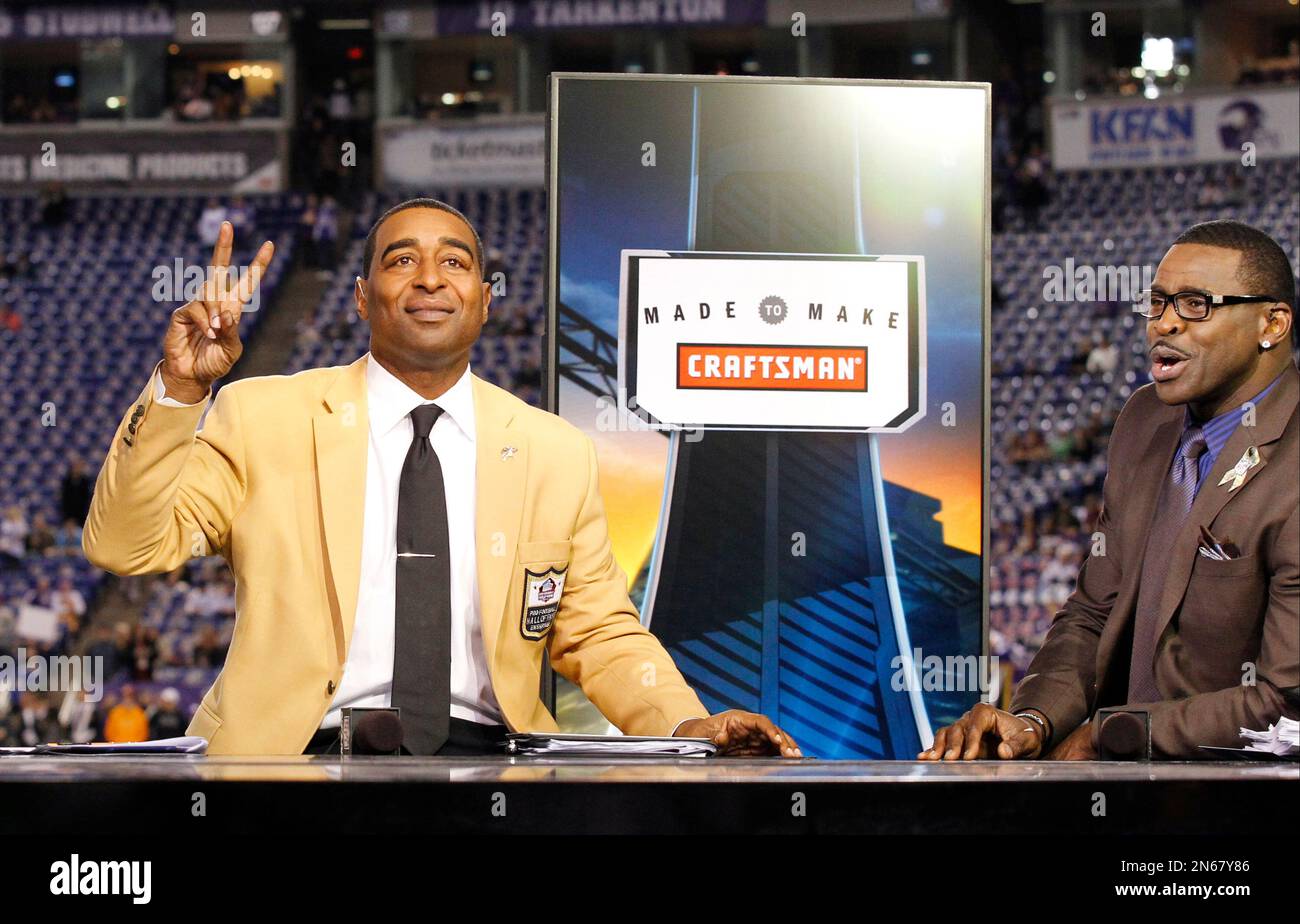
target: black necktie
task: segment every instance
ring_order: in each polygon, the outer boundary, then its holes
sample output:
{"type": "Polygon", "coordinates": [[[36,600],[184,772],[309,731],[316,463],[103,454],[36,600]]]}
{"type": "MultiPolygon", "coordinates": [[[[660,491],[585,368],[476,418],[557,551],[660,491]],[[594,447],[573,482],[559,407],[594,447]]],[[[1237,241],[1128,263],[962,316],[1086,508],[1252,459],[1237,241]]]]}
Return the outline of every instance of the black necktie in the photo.
{"type": "Polygon", "coordinates": [[[428,437],[442,409],[434,404],[424,404],[410,412],[415,433],[402,469],[398,502],[395,625],[392,706],[400,708],[406,749],[417,755],[435,754],[449,735],[451,626],[450,568],[448,524],[442,469],[428,437]]]}
{"type": "Polygon", "coordinates": [[[1156,630],[1172,546],[1187,518],[1197,492],[1200,454],[1207,448],[1201,427],[1193,425],[1184,431],[1173,462],[1161,491],[1145,550],[1136,609],[1127,701],[1131,703],[1148,703],[1162,700],[1154,678],[1154,659],[1157,645],[1156,630]]]}

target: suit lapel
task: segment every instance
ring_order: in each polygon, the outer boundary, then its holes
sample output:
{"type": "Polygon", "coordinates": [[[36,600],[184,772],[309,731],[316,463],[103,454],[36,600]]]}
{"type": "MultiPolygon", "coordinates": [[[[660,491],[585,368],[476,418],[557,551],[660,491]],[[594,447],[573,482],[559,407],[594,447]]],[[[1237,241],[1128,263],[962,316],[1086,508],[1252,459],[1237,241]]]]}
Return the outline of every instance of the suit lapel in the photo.
{"type": "MultiPolygon", "coordinates": [[[[1160,637],[1184,597],[1197,554],[1199,526],[1209,527],[1226,505],[1242,495],[1267,464],[1274,449],[1272,445],[1280,438],[1297,406],[1297,370],[1290,365],[1272,392],[1256,407],[1256,426],[1237,425],[1199,489],[1194,503],[1173,547],[1156,626],[1156,639],[1160,637]],[[1225,473],[1233,469],[1250,446],[1258,448],[1260,458],[1258,464],[1247,470],[1240,486],[1230,491],[1231,481],[1227,486],[1219,484],[1225,473]]],[[[1238,541],[1243,537],[1216,537],[1238,541]]]]}
{"type": "Polygon", "coordinates": [[[514,410],[505,394],[477,376],[472,376],[476,434],[476,554],[483,642],[489,665],[493,665],[515,562],[524,506],[528,461],[528,438],[520,429],[512,426],[514,410]]]}
{"type": "Polygon", "coordinates": [[[1145,557],[1145,549],[1152,522],[1156,514],[1156,505],[1174,453],[1180,438],[1182,426],[1182,413],[1180,409],[1176,417],[1171,416],[1154,428],[1129,472],[1108,472],[1107,477],[1121,478],[1128,487],[1127,498],[1132,505],[1125,520],[1131,524],[1125,532],[1136,537],[1135,548],[1124,548],[1123,579],[1112,608],[1113,619],[1109,620],[1098,646],[1098,677],[1104,677],[1116,644],[1123,637],[1128,625],[1133,619],[1135,607],[1123,604],[1124,595],[1129,594],[1135,602],[1145,557]]]}
{"type": "Polygon", "coordinates": [[[331,613],[339,663],[344,664],[354,624],[360,575],[368,438],[366,375],[367,354],[350,365],[334,378],[322,398],[322,405],[313,417],[313,437],[328,575],[333,592],[331,613]]]}

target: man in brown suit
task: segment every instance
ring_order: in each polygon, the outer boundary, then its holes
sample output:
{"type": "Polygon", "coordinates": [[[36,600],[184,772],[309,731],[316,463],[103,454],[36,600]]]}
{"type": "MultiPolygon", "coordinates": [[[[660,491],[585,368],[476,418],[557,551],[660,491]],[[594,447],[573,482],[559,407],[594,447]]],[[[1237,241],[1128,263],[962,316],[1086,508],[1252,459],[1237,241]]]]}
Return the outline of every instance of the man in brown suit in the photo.
{"type": "Polygon", "coordinates": [[[1030,758],[1095,759],[1098,748],[1097,710],[1106,707],[1149,712],[1152,756],[1169,760],[1212,756],[1199,746],[1239,747],[1239,728],[1263,729],[1283,716],[1300,716],[1300,433],[1300,376],[1290,352],[1296,280],[1283,250],[1267,235],[1238,221],[1212,221],[1189,228],[1169,249],[1139,306],[1146,318],[1153,383],[1136,390],[1115,422],[1109,446],[1103,505],[1091,553],[1080,569],[1076,589],[1063,606],[1006,712],[981,703],[952,725],[939,730],[921,759],[1030,758]]]}

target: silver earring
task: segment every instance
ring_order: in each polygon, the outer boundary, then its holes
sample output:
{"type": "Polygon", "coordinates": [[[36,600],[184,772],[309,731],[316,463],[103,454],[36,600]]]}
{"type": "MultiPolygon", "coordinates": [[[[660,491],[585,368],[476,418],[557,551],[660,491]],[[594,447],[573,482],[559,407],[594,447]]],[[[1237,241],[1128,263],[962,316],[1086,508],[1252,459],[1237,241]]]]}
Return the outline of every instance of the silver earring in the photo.
{"type": "Polygon", "coordinates": [[[1263,349],[1269,349],[1271,346],[1271,342],[1268,340],[1264,340],[1261,345],[1263,349]]]}

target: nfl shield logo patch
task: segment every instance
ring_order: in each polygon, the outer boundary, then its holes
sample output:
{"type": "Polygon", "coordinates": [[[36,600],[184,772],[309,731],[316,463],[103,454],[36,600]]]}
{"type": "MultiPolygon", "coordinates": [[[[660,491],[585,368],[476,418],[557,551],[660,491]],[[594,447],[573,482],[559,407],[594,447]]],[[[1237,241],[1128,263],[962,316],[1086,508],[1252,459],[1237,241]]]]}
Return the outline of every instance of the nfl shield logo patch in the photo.
{"type": "Polygon", "coordinates": [[[525,585],[520,627],[522,636],[531,640],[541,640],[550,628],[558,611],[565,578],[566,569],[548,569],[539,573],[525,568],[525,585]]]}

